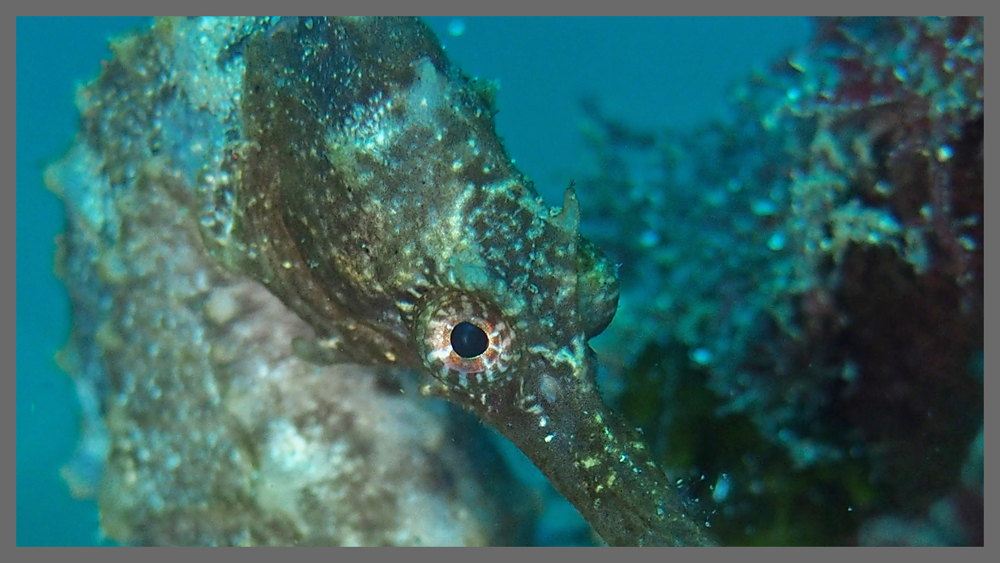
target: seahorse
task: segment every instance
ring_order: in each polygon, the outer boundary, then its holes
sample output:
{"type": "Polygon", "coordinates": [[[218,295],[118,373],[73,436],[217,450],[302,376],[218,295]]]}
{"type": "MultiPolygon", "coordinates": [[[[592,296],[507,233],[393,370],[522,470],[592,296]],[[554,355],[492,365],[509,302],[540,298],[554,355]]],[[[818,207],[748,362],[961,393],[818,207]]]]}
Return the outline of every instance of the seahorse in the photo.
{"type": "Polygon", "coordinates": [[[238,109],[242,136],[233,143],[229,183],[220,186],[205,234],[210,253],[229,268],[256,278],[315,329],[322,339],[301,349],[321,361],[345,361],[399,366],[419,371],[423,395],[442,398],[471,410],[519,447],[610,545],[699,545],[711,543],[702,524],[684,505],[635,430],[622,422],[603,403],[595,383],[597,360],[587,341],[610,324],[618,304],[616,265],[579,233],[580,209],[573,188],[567,190],[560,208],[548,208],[530,181],[516,169],[495,130],[495,91],[490,84],[470,79],[451,64],[429,27],[415,19],[299,18],[251,35],[241,48],[246,70],[238,109]]]}

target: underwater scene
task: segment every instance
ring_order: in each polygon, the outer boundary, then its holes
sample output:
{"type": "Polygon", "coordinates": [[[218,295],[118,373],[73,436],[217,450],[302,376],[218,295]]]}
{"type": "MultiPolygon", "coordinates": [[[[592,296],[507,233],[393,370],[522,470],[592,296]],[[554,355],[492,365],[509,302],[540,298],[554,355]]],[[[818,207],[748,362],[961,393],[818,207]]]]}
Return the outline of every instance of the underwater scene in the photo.
{"type": "Polygon", "coordinates": [[[281,18],[17,18],[17,545],[784,545],[983,546],[983,262],[984,18],[281,18]]]}

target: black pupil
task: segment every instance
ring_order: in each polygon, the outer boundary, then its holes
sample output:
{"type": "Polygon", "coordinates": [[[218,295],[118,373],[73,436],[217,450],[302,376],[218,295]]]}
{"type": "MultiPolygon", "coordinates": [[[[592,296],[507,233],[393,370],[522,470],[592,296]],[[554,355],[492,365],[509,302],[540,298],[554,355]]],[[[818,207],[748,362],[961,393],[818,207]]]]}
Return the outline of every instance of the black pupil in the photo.
{"type": "Polygon", "coordinates": [[[464,358],[475,358],[487,350],[489,342],[486,334],[480,327],[468,322],[461,322],[453,328],[451,335],[451,345],[456,354],[464,358]]]}

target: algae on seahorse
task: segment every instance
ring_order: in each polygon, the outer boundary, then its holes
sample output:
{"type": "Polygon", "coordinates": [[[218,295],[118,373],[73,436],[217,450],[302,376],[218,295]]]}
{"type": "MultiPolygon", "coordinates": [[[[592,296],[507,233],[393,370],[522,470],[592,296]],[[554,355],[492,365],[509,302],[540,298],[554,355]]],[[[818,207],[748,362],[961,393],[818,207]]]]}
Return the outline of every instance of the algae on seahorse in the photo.
{"type": "Polygon", "coordinates": [[[586,340],[602,331],[614,316],[618,295],[615,267],[579,234],[579,207],[571,188],[559,209],[549,209],[512,163],[494,130],[492,92],[451,66],[429,28],[415,19],[315,19],[294,20],[253,35],[245,45],[245,74],[240,105],[241,138],[233,144],[232,179],[210,216],[227,229],[208,229],[209,247],[230,268],[257,278],[323,335],[333,358],[416,368],[424,374],[422,392],[468,407],[517,445],[611,545],[709,544],[702,525],[689,514],[633,429],[619,422],[603,404],[595,385],[596,359],[586,340]]]}

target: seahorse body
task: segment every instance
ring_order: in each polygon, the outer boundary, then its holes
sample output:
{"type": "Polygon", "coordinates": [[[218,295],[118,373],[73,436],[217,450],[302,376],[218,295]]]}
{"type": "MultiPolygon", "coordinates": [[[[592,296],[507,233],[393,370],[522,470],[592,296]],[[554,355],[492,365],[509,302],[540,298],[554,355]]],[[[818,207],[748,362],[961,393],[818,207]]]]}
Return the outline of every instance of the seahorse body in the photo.
{"type": "Polygon", "coordinates": [[[217,235],[216,254],[231,267],[252,274],[328,338],[335,355],[350,361],[393,364],[418,369],[424,374],[423,392],[466,406],[519,446],[610,544],[705,544],[701,528],[687,515],[633,429],[616,423],[603,405],[594,384],[595,359],[587,341],[610,323],[619,299],[615,266],[579,234],[579,209],[571,188],[560,209],[550,209],[513,165],[495,131],[491,87],[465,77],[450,65],[430,30],[416,20],[373,19],[297,20],[252,37],[245,49],[246,71],[241,109],[245,138],[235,160],[230,206],[212,213],[229,217],[230,231],[217,235]]]}

